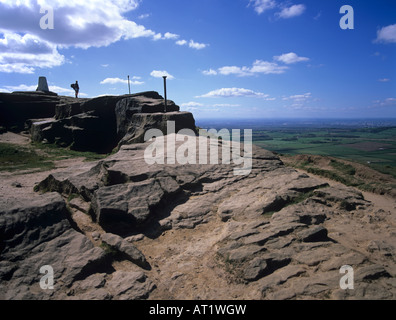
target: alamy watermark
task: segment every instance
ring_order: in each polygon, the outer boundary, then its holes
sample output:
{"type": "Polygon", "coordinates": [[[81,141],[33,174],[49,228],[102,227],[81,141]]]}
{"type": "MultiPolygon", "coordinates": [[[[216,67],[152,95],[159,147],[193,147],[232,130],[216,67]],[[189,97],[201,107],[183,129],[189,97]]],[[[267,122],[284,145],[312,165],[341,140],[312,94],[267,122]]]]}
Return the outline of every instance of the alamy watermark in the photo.
{"type": "Polygon", "coordinates": [[[343,290],[348,290],[346,289],[353,290],[354,288],[354,270],[351,266],[347,265],[345,265],[340,268],[340,274],[344,274],[345,275],[341,277],[340,282],[340,288],[343,290]]]}
{"type": "Polygon", "coordinates": [[[41,277],[40,282],[40,288],[44,290],[53,290],[54,288],[54,271],[51,265],[45,265],[40,268],[40,273],[45,275],[41,277]]]}
{"type": "Polygon", "coordinates": [[[41,7],[40,8],[40,14],[44,14],[41,18],[39,22],[40,28],[44,30],[49,29],[54,29],[54,11],[52,7],[50,6],[43,6],[41,7]]]}
{"type": "Polygon", "coordinates": [[[345,5],[340,8],[340,14],[344,14],[340,20],[339,24],[341,29],[345,30],[349,29],[353,30],[354,28],[354,10],[352,6],[348,5],[345,5]]]}
{"type": "Polygon", "coordinates": [[[220,164],[220,158],[219,150],[221,147],[221,163],[228,165],[232,163],[237,166],[242,165],[238,168],[234,168],[234,175],[249,175],[252,168],[252,129],[245,129],[243,133],[243,143],[241,143],[241,130],[232,128],[231,132],[227,129],[222,129],[218,131],[214,129],[206,130],[200,129],[198,138],[192,129],[182,129],[175,135],[175,121],[167,121],[167,130],[166,137],[160,129],[150,129],[145,133],[144,140],[153,142],[146,148],[144,155],[145,162],[150,165],[157,164],[179,164],[183,165],[188,164],[220,164]],[[177,142],[184,142],[177,146],[177,142]],[[243,155],[240,154],[243,147],[243,155]],[[218,142],[221,138],[221,143],[218,142]]]}

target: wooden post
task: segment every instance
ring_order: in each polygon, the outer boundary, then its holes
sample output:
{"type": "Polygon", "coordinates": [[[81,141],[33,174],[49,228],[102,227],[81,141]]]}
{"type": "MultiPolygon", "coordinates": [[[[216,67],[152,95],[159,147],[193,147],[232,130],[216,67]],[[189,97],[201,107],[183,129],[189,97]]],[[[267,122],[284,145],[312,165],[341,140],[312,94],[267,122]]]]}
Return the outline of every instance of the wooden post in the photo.
{"type": "Polygon", "coordinates": [[[164,99],[165,97],[164,104],[164,111],[166,114],[167,110],[167,95],[166,84],[166,80],[167,76],[163,76],[164,82],[164,99]]]}

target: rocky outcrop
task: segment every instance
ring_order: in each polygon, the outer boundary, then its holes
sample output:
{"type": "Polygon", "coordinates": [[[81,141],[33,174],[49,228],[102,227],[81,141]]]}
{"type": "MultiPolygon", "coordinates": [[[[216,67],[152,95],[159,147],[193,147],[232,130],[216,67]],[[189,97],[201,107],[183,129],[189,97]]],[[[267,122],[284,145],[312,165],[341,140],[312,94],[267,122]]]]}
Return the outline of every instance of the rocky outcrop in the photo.
{"type": "Polygon", "coordinates": [[[94,246],[84,235],[74,229],[64,201],[58,193],[51,193],[31,199],[17,199],[12,200],[2,199],[0,203],[0,236],[1,242],[0,299],[45,299],[54,298],[64,289],[72,285],[75,281],[83,279],[94,271],[101,269],[105,261],[105,254],[103,250],[94,246]],[[54,281],[58,290],[43,290],[40,286],[40,279],[45,275],[40,273],[41,267],[50,265],[54,271],[54,281]]]}
{"type": "MultiPolygon", "coordinates": [[[[164,100],[157,92],[148,92],[141,94],[133,95],[120,100],[116,105],[115,111],[117,124],[117,133],[120,138],[124,137],[128,132],[130,130],[136,128],[136,120],[134,117],[135,114],[142,114],[164,113],[165,109],[164,100]]],[[[166,112],[177,112],[181,109],[172,101],[168,99],[166,112]]],[[[154,128],[159,128],[157,127],[151,127],[154,128]]]]}
{"type": "Polygon", "coordinates": [[[54,93],[37,91],[35,92],[24,92],[4,93],[0,93],[0,126],[3,126],[10,130],[20,131],[24,129],[25,122],[30,119],[50,118],[54,116],[56,105],[62,101],[68,100],[66,97],[61,97],[54,93]]]}
{"type": "MultiPolygon", "coordinates": [[[[168,298],[181,299],[190,298],[309,299],[394,299],[396,295],[394,278],[396,274],[395,248],[392,240],[396,231],[392,214],[375,211],[359,192],[347,187],[331,187],[324,181],[284,166],[275,154],[259,148],[253,148],[252,170],[248,176],[233,175],[236,164],[222,164],[222,146],[228,142],[177,135],[163,138],[165,143],[170,138],[174,138],[176,150],[190,142],[201,152],[203,141],[211,141],[203,147],[218,147],[219,164],[148,164],[144,157],[151,143],[123,145],[119,152],[104,160],[94,163],[79,171],[73,169],[50,176],[39,184],[39,189],[60,192],[66,197],[71,193],[79,194],[90,206],[90,213],[94,222],[103,228],[101,239],[120,252],[128,247],[127,240],[133,241],[132,254],[123,258],[142,267],[145,260],[154,268],[143,271],[121,269],[109,274],[97,275],[105,285],[95,291],[78,291],[81,297],[93,296],[99,298],[168,298]],[[341,269],[346,264],[354,269],[354,290],[345,290],[340,287],[341,269]],[[121,281],[121,276],[136,279],[128,284],[121,281]],[[368,236],[378,240],[363,244],[368,236]]],[[[172,157],[165,145],[163,150],[166,160],[172,157]]]]}
{"type": "Polygon", "coordinates": [[[152,128],[165,128],[167,121],[174,121],[178,130],[187,128],[195,131],[195,122],[191,113],[179,112],[179,108],[171,99],[167,103],[167,113],[164,113],[164,99],[156,92],[150,91],[131,95],[115,96],[104,96],[91,99],[79,99],[39,93],[26,93],[22,94],[23,100],[17,93],[0,95],[0,113],[3,117],[4,124],[8,126],[18,123],[19,128],[24,125],[30,131],[33,141],[51,143],[81,151],[91,151],[101,153],[109,153],[119,144],[144,142],[144,132],[152,128]],[[19,105],[15,105],[18,99],[22,99],[19,105]]]}
{"type": "Polygon", "coordinates": [[[157,129],[161,131],[163,135],[165,135],[179,132],[180,130],[187,129],[192,131],[192,134],[196,134],[195,120],[193,116],[190,112],[171,112],[167,113],[138,113],[133,115],[130,120],[126,133],[119,143],[119,145],[141,143],[145,142],[144,138],[149,129],[157,129]],[[174,128],[169,132],[168,122],[174,122],[174,128]]]}

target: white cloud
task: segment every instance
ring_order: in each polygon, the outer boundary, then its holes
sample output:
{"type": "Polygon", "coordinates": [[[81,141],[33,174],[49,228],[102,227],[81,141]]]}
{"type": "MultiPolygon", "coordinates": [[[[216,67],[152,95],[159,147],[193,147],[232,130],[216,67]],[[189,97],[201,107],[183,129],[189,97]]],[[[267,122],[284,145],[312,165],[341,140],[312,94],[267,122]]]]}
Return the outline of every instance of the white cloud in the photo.
{"type": "Polygon", "coordinates": [[[189,47],[194,49],[199,50],[203,49],[207,47],[207,44],[194,42],[193,40],[190,40],[189,45],[189,47]]]}
{"type": "Polygon", "coordinates": [[[173,33],[167,32],[164,34],[164,39],[178,39],[179,37],[179,35],[173,33]]]}
{"type": "Polygon", "coordinates": [[[269,97],[269,95],[262,93],[243,88],[220,88],[222,89],[213,90],[208,93],[197,97],[199,98],[203,98],[222,97],[252,97],[265,98],[269,97]]]}
{"type": "Polygon", "coordinates": [[[183,103],[179,106],[186,108],[197,107],[204,107],[204,104],[203,104],[196,102],[189,102],[187,103],[183,103]]]}
{"type": "Polygon", "coordinates": [[[242,105],[236,104],[214,104],[213,107],[239,107],[242,105]]]}
{"type": "MultiPolygon", "coordinates": [[[[20,84],[22,85],[14,86],[4,86],[4,88],[0,88],[0,92],[4,92],[25,91],[36,91],[38,85],[30,85],[20,84]]],[[[61,94],[65,94],[74,96],[75,93],[73,89],[65,88],[59,86],[49,85],[49,90],[56,93],[61,94]]],[[[87,94],[83,93],[79,93],[80,96],[87,96],[87,94]]]]}
{"type": "Polygon", "coordinates": [[[177,34],[172,33],[168,32],[167,32],[163,35],[160,33],[156,34],[153,36],[153,40],[157,41],[158,40],[175,40],[179,38],[180,36],[177,34]]]}
{"type": "Polygon", "coordinates": [[[285,72],[288,68],[287,66],[279,66],[277,63],[260,60],[255,60],[250,68],[245,66],[241,67],[235,66],[228,66],[220,67],[217,71],[212,69],[207,70],[202,72],[205,75],[214,75],[218,74],[225,75],[235,75],[240,77],[247,76],[253,76],[259,74],[281,74],[285,72]]]}
{"type": "Polygon", "coordinates": [[[286,7],[282,9],[278,14],[277,12],[277,16],[281,18],[286,19],[302,15],[305,11],[306,9],[305,5],[301,4],[297,4],[299,5],[293,5],[290,7],[286,7]]]}
{"type": "Polygon", "coordinates": [[[167,79],[170,80],[174,79],[174,76],[171,75],[166,71],[153,70],[150,74],[152,77],[158,78],[162,78],[163,76],[167,76],[167,79]]]}
{"type": "Polygon", "coordinates": [[[223,108],[236,107],[240,107],[240,105],[238,104],[215,104],[211,105],[211,104],[208,105],[192,101],[193,102],[183,103],[180,105],[181,107],[193,110],[197,110],[199,108],[223,108]]]}
{"type": "Polygon", "coordinates": [[[274,8],[276,6],[276,2],[273,0],[250,0],[248,6],[252,5],[254,9],[259,15],[266,11],[266,10],[274,8]]]}
{"type": "Polygon", "coordinates": [[[201,72],[205,75],[217,75],[217,71],[212,69],[208,69],[210,70],[205,70],[201,72]]]}
{"type": "Polygon", "coordinates": [[[200,50],[201,50],[207,47],[209,45],[207,44],[195,42],[194,40],[190,40],[188,43],[186,40],[182,39],[175,42],[175,43],[180,46],[189,45],[187,46],[193,49],[200,50]]]}
{"type": "MultiPolygon", "coordinates": [[[[128,80],[127,79],[113,78],[107,78],[100,82],[100,84],[117,84],[119,83],[124,84],[128,84],[128,80]]],[[[130,81],[129,83],[133,85],[141,85],[145,83],[143,82],[134,80],[140,77],[134,77],[131,79],[136,81],[130,81]]]]}
{"type": "Polygon", "coordinates": [[[395,24],[384,27],[377,32],[377,37],[376,42],[389,43],[396,43],[396,24],[395,24]]]}
{"type": "Polygon", "coordinates": [[[386,98],[388,99],[374,101],[374,105],[371,108],[385,107],[396,106],[396,98],[386,98]]]}
{"type": "Polygon", "coordinates": [[[383,79],[378,79],[379,82],[388,82],[392,81],[388,78],[381,78],[383,79]]]}
{"type": "Polygon", "coordinates": [[[311,98],[312,97],[312,93],[304,93],[306,94],[293,95],[288,97],[284,97],[283,100],[294,100],[294,102],[302,102],[307,100],[311,98]]]}
{"type": "Polygon", "coordinates": [[[18,73],[33,74],[36,68],[50,68],[62,65],[65,61],[65,57],[58,52],[56,46],[35,36],[28,34],[22,36],[17,34],[5,32],[2,39],[0,39],[0,72],[11,73],[18,73]]]}
{"type": "Polygon", "coordinates": [[[42,30],[38,27],[38,23],[43,16],[40,12],[42,1],[17,1],[5,0],[0,3],[0,21],[2,21],[2,29],[10,31],[14,33],[32,34],[43,40],[48,41],[61,47],[69,47],[71,46],[83,48],[107,46],[122,39],[129,39],[141,37],[154,37],[156,33],[134,22],[127,19],[124,15],[138,7],[139,0],[89,0],[85,1],[71,0],[52,0],[50,4],[54,11],[55,15],[54,22],[56,27],[50,32],[47,30],[42,30]]]}
{"type": "Polygon", "coordinates": [[[145,19],[151,16],[151,14],[147,13],[149,14],[142,14],[138,16],[138,19],[145,19]]]}
{"type": "MultiPolygon", "coordinates": [[[[137,8],[141,0],[53,0],[49,1],[39,0],[0,0],[0,19],[1,23],[0,34],[0,59],[0,72],[34,73],[37,68],[52,68],[63,64],[67,61],[57,50],[72,47],[86,49],[92,47],[101,47],[110,45],[121,40],[126,40],[144,37],[156,40],[162,39],[175,40],[180,36],[174,33],[167,32],[163,35],[135,22],[128,19],[126,14],[137,8]],[[54,30],[42,30],[39,26],[39,22],[44,16],[40,11],[41,6],[48,2],[54,11],[54,30]]],[[[190,48],[201,49],[208,45],[190,41],[190,48]]],[[[142,20],[148,14],[139,16],[142,20]]]]}
{"type": "Polygon", "coordinates": [[[156,40],[161,40],[162,38],[162,34],[160,33],[158,33],[153,36],[153,40],[158,41],[156,40]]]}
{"type": "Polygon", "coordinates": [[[290,52],[290,53],[279,55],[281,56],[276,56],[275,55],[274,60],[285,63],[286,64],[293,64],[299,62],[309,61],[310,59],[306,57],[300,57],[296,54],[294,52],[290,52]]]}
{"type": "Polygon", "coordinates": [[[224,75],[228,75],[247,76],[252,74],[249,72],[249,68],[245,67],[229,66],[225,66],[218,69],[218,73],[224,75]]]}
{"type": "Polygon", "coordinates": [[[185,40],[180,40],[176,41],[176,44],[182,46],[186,45],[187,43],[187,41],[185,40]]]}
{"type": "Polygon", "coordinates": [[[285,71],[289,68],[285,66],[280,66],[276,63],[259,60],[257,60],[253,63],[253,67],[250,70],[250,72],[255,73],[274,74],[281,74],[285,72],[285,71]]]}

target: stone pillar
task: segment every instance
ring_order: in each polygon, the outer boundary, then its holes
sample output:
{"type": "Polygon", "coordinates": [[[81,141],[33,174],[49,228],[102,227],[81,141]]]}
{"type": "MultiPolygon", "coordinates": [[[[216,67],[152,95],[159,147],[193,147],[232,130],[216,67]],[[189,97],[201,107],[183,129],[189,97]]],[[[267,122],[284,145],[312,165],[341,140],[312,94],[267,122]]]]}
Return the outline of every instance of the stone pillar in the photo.
{"type": "Polygon", "coordinates": [[[50,92],[49,91],[49,90],[46,77],[39,77],[38,86],[37,90],[36,91],[50,92]]]}

